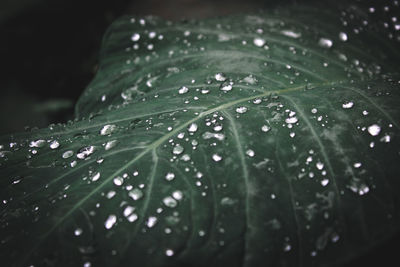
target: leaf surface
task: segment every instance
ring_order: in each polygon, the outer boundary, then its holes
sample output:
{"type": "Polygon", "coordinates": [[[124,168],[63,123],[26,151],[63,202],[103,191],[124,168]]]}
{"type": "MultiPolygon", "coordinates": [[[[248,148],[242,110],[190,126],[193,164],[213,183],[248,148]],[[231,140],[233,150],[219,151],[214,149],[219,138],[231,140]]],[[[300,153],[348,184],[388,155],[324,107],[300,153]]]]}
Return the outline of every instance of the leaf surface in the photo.
{"type": "Polygon", "coordinates": [[[9,266],[192,266],[261,266],[266,263],[272,266],[319,266],[340,263],[361,254],[399,230],[399,207],[399,115],[398,54],[396,42],[391,40],[372,23],[355,33],[341,23],[349,13],[361,21],[369,18],[366,14],[351,8],[338,17],[339,12],[299,6],[292,9],[273,11],[261,14],[176,23],[167,22],[154,17],[137,18],[125,17],[116,21],[105,35],[98,74],[76,104],[76,120],[65,125],[52,125],[45,129],[3,137],[0,155],[1,195],[3,201],[1,215],[1,259],[9,266]]]}

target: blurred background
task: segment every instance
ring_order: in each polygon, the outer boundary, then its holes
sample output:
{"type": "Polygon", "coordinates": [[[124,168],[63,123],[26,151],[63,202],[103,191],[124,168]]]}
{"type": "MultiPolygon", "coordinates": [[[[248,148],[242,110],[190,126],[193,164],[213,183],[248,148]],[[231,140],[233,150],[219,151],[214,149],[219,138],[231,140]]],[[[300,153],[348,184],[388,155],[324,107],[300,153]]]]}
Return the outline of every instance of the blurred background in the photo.
{"type": "MultiPolygon", "coordinates": [[[[186,0],[115,0],[111,1],[93,0],[0,0],[0,135],[22,131],[27,127],[44,127],[51,123],[65,122],[73,117],[73,106],[81,93],[95,75],[101,39],[107,27],[118,17],[125,14],[136,15],[156,15],[166,19],[177,21],[188,18],[200,19],[210,17],[223,16],[228,14],[257,12],[262,9],[268,9],[279,5],[324,2],[323,0],[186,0]]],[[[346,266],[378,266],[383,265],[400,266],[400,261],[396,256],[400,238],[396,236],[363,257],[353,261],[346,266]]],[[[367,6],[378,5],[383,6],[394,1],[378,0],[349,0],[367,6]]]]}

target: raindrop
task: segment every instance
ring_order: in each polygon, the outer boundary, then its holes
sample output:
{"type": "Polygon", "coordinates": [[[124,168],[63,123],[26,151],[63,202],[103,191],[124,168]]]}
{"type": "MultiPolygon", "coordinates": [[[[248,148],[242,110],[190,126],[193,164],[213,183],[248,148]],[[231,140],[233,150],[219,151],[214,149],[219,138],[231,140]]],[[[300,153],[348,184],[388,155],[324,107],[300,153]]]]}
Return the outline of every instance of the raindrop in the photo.
{"type": "Polygon", "coordinates": [[[134,42],[138,41],[140,38],[140,34],[136,33],[135,33],[131,36],[131,40],[134,42]]]}
{"type": "Polygon", "coordinates": [[[227,79],[225,74],[223,73],[219,73],[215,74],[215,79],[218,81],[225,81],[227,79]]]}
{"type": "Polygon", "coordinates": [[[99,179],[101,175],[100,172],[97,172],[92,176],[91,181],[93,181],[93,182],[98,180],[99,179]]]}
{"type": "Polygon", "coordinates": [[[175,178],[175,174],[170,172],[166,174],[165,178],[167,181],[171,181],[175,178]]]}
{"type": "Polygon", "coordinates": [[[143,197],[143,193],[140,189],[134,188],[136,189],[131,190],[128,195],[134,200],[136,200],[134,201],[138,200],[143,197]]]}
{"type": "Polygon", "coordinates": [[[172,208],[176,207],[178,203],[177,202],[173,197],[168,196],[164,198],[163,201],[164,205],[168,207],[172,208]]]}
{"type": "Polygon", "coordinates": [[[60,145],[58,141],[56,140],[52,141],[50,144],[50,148],[53,149],[57,149],[60,145]]]}
{"type": "Polygon", "coordinates": [[[154,227],[157,222],[157,218],[153,216],[150,216],[147,221],[146,224],[148,228],[150,228],[154,227]]]}
{"type": "Polygon", "coordinates": [[[247,108],[243,106],[236,108],[236,112],[242,114],[246,112],[247,110],[247,108]]]}
{"type": "Polygon", "coordinates": [[[175,198],[177,200],[181,200],[183,197],[183,193],[181,191],[177,190],[172,193],[173,198],[175,198]]]}
{"type": "Polygon", "coordinates": [[[317,161],[316,166],[318,170],[322,170],[324,168],[324,164],[320,162],[318,162],[317,161]]]}
{"type": "Polygon", "coordinates": [[[220,90],[227,92],[227,91],[231,91],[233,86],[233,83],[231,82],[227,83],[225,83],[221,84],[220,90]]]}
{"type": "Polygon", "coordinates": [[[110,140],[112,141],[108,141],[105,145],[105,149],[106,151],[111,149],[115,147],[118,143],[118,141],[116,140],[110,140]]]}
{"type": "Polygon", "coordinates": [[[135,208],[131,206],[127,206],[124,210],[123,213],[125,217],[127,217],[131,215],[135,209],[135,208]]]}
{"type": "Polygon", "coordinates": [[[288,37],[295,38],[295,39],[301,37],[301,33],[297,33],[290,30],[285,30],[281,31],[282,34],[288,37]]]}
{"type": "Polygon", "coordinates": [[[137,220],[138,219],[138,215],[134,213],[132,214],[128,217],[128,221],[131,222],[133,222],[137,220]]]}
{"type": "Polygon", "coordinates": [[[95,150],[94,146],[87,146],[89,147],[85,147],[80,149],[78,155],[77,153],[77,158],[82,159],[84,159],[91,155],[94,151],[95,150]]]}
{"type": "Polygon", "coordinates": [[[188,127],[188,131],[191,132],[196,132],[198,128],[198,125],[194,123],[193,123],[188,127]]]}
{"type": "Polygon", "coordinates": [[[178,90],[179,95],[180,94],[184,94],[187,93],[189,89],[187,87],[183,86],[178,90]]]}
{"type": "Polygon", "coordinates": [[[388,135],[383,136],[380,140],[382,142],[389,143],[391,139],[392,138],[388,135]]]}
{"type": "Polygon", "coordinates": [[[315,108],[314,108],[310,111],[314,114],[317,113],[317,109],[315,108]]]}
{"type": "Polygon", "coordinates": [[[109,216],[106,221],[105,224],[104,223],[106,229],[108,229],[112,228],[115,223],[116,223],[117,219],[116,215],[113,215],[113,214],[109,216]]]}
{"type": "Polygon", "coordinates": [[[354,168],[360,168],[362,165],[362,163],[358,162],[353,164],[354,168]]]}
{"type": "Polygon", "coordinates": [[[69,151],[64,152],[62,156],[64,159],[69,158],[74,154],[73,151],[69,150],[69,151]]]}
{"type": "Polygon", "coordinates": [[[165,252],[166,256],[170,256],[169,257],[174,255],[174,251],[170,249],[167,249],[165,252]]]}
{"type": "Polygon", "coordinates": [[[223,127],[221,126],[223,125],[217,125],[212,129],[217,132],[221,131],[223,127]]]}
{"type": "Polygon", "coordinates": [[[113,179],[113,183],[118,186],[121,186],[122,185],[124,181],[122,177],[119,176],[113,179]]]}
{"type": "Polygon", "coordinates": [[[332,47],[333,43],[330,39],[324,38],[320,38],[318,43],[319,45],[320,46],[324,48],[328,48],[332,47]]]}
{"type": "Polygon", "coordinates": [[[326,186],[329,182],[329,180],[325,178],[325,179],[322,180],[321,183],[322,186],[326,186]]]}
{"type": "Polygon", "coordinates": [[[115,125],[110,124],[108,125],[104,125],[100,131],[100,135],[109,135],[118,127],[115,125]]]}
{"type": "Polygon", "coordinates": [[[346,33],[342,32],[339,33],[339,38],[340,40],[345,42],[346,41],[348,40],[348,37],[346,33]]]}
{"type": "Polygon", "coordinates": [[[216,162],[218,162],[222,160],[222,157],[221,156],[217,154],[213,154],[212,157],[212,159],[216,162]]]}
{"type": "Polygon", "coordinates": [[[257,98],[258,99],[254,99],[253,102],[255,104],[259,104],[263,101],[261,99],[257,98]]]}
{"type": "Polygon", "coordinates": [[[83,232],[84,231],[80,228],[76,228],[78,229],[75,229],[74,234],[76,236],[80,236],[83,232]]]}
{"type": "Polygon", "coordinates": [[[250,157],[254,157],[255,153],[253,150],[249,149],[246,151],[246,154],[250,157]]]}
{"type": "Polygon", "coordinates": [[[43,147],[45,145],[46,141],[44,140],[38,140],[34,141],[31,141],[29,145],[29,147],[38,147],[36,148],[43,147]]]}
{"type": "Polygon", "coordinates": [[[177,155],[181,154],[184,150],[184,149],[181,145],[177,144],[173,149],[173,154],[177,155]]]}
{"type": "Polygon", "coordinates": [[[256,47],[261,47],[265,45],[266,41],[264,39],[260,38],[255,38],[253,41],[254,45],[258,46],[256,47]]]}
{"type": "Polygon", "coordinates": [[[265,132],[269,132],[271,129],[272,128],[266,125],[263,125],[261,128],[262,131],[265,132]]]}
{"type": "Polygon", "coordinates": [[[354,105],[354,103],[350,101],[351,102],[346,102],[342,104],[342,107],[345,109],[349,109],[353,107],[354,105]]]}
{"type": "Polygon", "coordinates": [[[380,133],[381,129],[379,125],[375,124],[372,125],[368,127],[368,131],[372,136],[376,136],[380,133]]]}
{"type": "Polygon", "coordinates": [[[289,124],[293,124],[297,122],[298,122],[298,121],[297,117],[292,117],[288,118],[284,121],[289,124]]]}

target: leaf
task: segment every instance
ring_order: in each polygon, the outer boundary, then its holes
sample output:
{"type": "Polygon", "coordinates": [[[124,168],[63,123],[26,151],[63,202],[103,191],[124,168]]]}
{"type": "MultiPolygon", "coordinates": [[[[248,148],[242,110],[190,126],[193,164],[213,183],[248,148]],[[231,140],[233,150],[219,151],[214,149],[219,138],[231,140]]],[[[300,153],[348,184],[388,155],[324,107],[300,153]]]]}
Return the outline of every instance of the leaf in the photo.
{"type": "Polygon", "coordinates": [[[279,9],[258,15],[237,16],[199,21],[172,23],[153,17],[138,18],[124,17],[115,22],[105,35],[98,74],[76,104],[76,121],[65,124],[52,125],[45,129],[3,137],[1,141],[1,193],[3,204],[1,215],[1,260],[8,266],[262,266],[322,266],[342,263],[363,253],[391,236],[399,227],[399,125],[398,44],[386,36],[391,32],[372,22],[366,25],[358,22],[369,21],[370,15],[352,6],[344,11],[297,6],[290,9],[279,9]],[[341,24],[352,17],[352,25],[341,24]]]}

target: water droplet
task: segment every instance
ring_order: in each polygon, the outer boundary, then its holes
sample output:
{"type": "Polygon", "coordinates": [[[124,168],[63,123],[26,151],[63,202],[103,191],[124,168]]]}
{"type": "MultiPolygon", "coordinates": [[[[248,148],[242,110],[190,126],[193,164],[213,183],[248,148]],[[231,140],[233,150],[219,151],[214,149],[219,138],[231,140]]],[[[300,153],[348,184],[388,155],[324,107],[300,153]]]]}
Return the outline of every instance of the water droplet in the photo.
{"type": "Polygon", "coordinates": [[[171,181],[175,178],[175,174],[170,172],[166,174],[165,178],[167,181],[171,181]]]}
{"type": "Polygon", "coordinates": [[[174,255],[174,251],[170,249],[167,249],[165,252],[166,256],[170,256],[169,257],[174,255]]]}
{"type": "Polygon", "coordinates": [[[177,190],[172,193],[173,198],[175,198],[177,200],[181,200],[183,197],[183,193],[181,191],[177,190]]]}
{"type": "Polygon", "coordinates": [[[100,135],[110,135],[117,127],[116,125],[110,124],[108,125],[104,125],[100,131],[100,135]]]}
{"type": "Polygon", "coordinates": [[[261,129],[263,132],[267,132],[271,130],[271,127],[267,126],[268,125],[263,125],[261,128],[261,129]]]}
{"type": "Polygon", "coordinates": [[[157,222],[157,218],[153,216],[150,216],[147,221],[146,224],[148,228],[150,228],[154,227],[157,222]]]}
{"type": "Polygon", "coordinates": [[[64,159],[69,158],[72,156],[73,156],[74,152],[70,150],[65,152],[64,152],[62,156],[64,159]]]}
{"type": "Polygon", "coordinates": [[[131,40],[134,42],[137,42],[140,38],[140,34],[136,33],[135,33],[131,36],[131,40]]]}
{"type": "Polygon", "coordinates": [[[184,150],[184,149],[181,145],[177,144],[173,149],[173,154],[177,155],[181,154],[184,150]]]}
{"type": "Polygon", "coordinates": [[[382,142],[389,143],[391,141],[391,137],[388,135],[383,136],[380,140],[382,142]]]}
{"type": "Polygon", "coordinates": [[[94,153],[95,149],[94,146],[87,146],[89,147],[84,147],[80,149],[78,155],[77,153],[77,158],[81,159],[85,159],[93,153],[94,153]]]}
{"type": "Polygon", "coordinates": [[[348,37],[346,33],[344,32],[340,32],[339,34],[339,38],[340,40],[345,42],[346,41],[348,40],[348,37]]]}
{"type": "Polygon", "coordinates": [[[368,131],[372,136],[376,136],[380,133],[381,129],[379,125],[375,124],[372,125],[368,127],[368,131]]]}
{"type": "Polygon", "coordinates": [[[173,197],[168,196],[164,198],[163,201],[164,205],[168,207],[172,208],[176,207],[178,203],[177,202],[173,197]]]}
{"type": "Polygon", "coordinates": [[[100,172],[97,172],[92,176],[91,181],[93,181],[93,182],[98,180],[99,179],[101,175],[100,172]]]}
{"type": "Polygon", "coordinates": [[[263,101],[261,99],[257,98],[258,99],[254,99],[253,102],[255,104],[259,104],[263,101]]]}
{"type": "Polygon", "coordinates": [[[215,74],[215,79],[218,81],[225,81],[227,78],[225,74],[223,73],[219,73],[215,74]]]}
{"type": "Polygon", "coordinates": [[[320,38],[318,42],[319,46],[323,47],[324,48],[330,48],[332,47],[333,43],[330,39],[324,38],[320,38]]]}
{"type": "Polygon", "coordinates": [[[243,113],[247,112],[247,107],[242,106],[237,108],[236,107],[236,112],[239,113],[243,114],[243,113]]]}
{"type": "Polygon", "coordinates": [[[118,141],[116,140],[110,140],[112,141],[108,141],[105,145],[105,147],[104,145],[106,151],[111,149],[115,147],[118,143],[118,141]]]}
{"type": "Polygon", "coordinates": [[[231,91],[233,87],[233,83],[231,82],[227,83],[225,83],[221,84],[220,89],[221,90],[225,92],[230,91],[231,91]]]}
{"type": "Polygon", "coordinates": [[[60,145],[58,141],[56,140],[52,141],[50,144],[50,148],[53,149],[57,149],[60,145]]]}
{"type": "Polygon", "coordinates": [[[326,179],[321,180],[321,184],[322,186],[326,186],[329,182],[329,180],[325,178],[326,179]]]}
{"type": "Polygon", "coordinates": [[[136,200],[134,201],[138,200],[143,197],[143,193],[140,189],[134,188],[136,189],[131,190],[128,195],[134,200],[136,200]]]}
{"type": "Polygon", "coordinates": [[[322,170],[324,168],[324,164],[320,162],[318,162],[317,161],[316,166],[318,170],[322,170]]]}
{"type": "Polygon", "coordinates": [[[353,107],[354,105],[354,103],[350,101],[351,102],[346,102],[342,104],[342,107],[345,109],[349,109],[353,107]]]}
{"type": "Polygon", "coordinates": [[[297,117],[289,117],[291,118],[286,118],[285,122],[289,124],[293,124],[298,122],[298,121],[297,117]]]}
{"type": "Polygon", "coordinates": [[[83,232],[84,231],[80,228],[76,228],[78,229],[75,229],[74,234],[76,236],[80,236],[83,232]]]}
{"type": "Polygon", "coordinates": [[[297,33],[290,30],[285,30],[281,31],[282,34],[288,37],[295,38],[295,39],[301,37],[301,33],[297,33]]]}
{"type": "Polygon", "coordinates": [[[43,147],[45,145],[46,141],[44,140],[38,140],[34,141],[31,141],[29,145],[29,147],[38,147],[36,148],[43,147]]]}
{"type": "Polygon", "coordinates": [[[217,125],[212,129],[217,132],[218,132],[222,130],[223,129],[222,125],[217,125]]]}
{"type": "Polygon", "coordinates": [[[105,223],[105,225],[104,223],[106,229],[109,229],[113,227],[117,220],[117,219],[116,215],[111,214],[107,219],[105,223]]]}
{"type": "Polygon", "coordinates": [[[218,162],[222,160],[222,157],[221,156],[217,154],[213,154],[212,157],[212,159],[216,162],[218,162]]]}
{"type": "Polygon", "coordinates": [[[310,111],[314,114],[317,113],[317,109],[315,108],[314,108],[310,111]]]}
{"type": "Polygon", "coordinates": [[[254,38],[253,42],[255,46],[256,45],[257,47],[261,47],[265,45],[266,41],[264,39],[260,38],[254,38]]]}
{"type": "Polygon", "coordinates": [[[126,206],[123,212],[124,216],[127,217],[131,215],[135,209],[135,208],[131,206],[127,206],[127,208],[126,206]]]}
{"type": "Polygon", "coordinates": [[[254,157],[255,153],[253,150],[249,149],[246,151],[246,154],[250,157],[254,157]]]}
{"type": "Polygon", "coordinates": [[[137,220],[138,219],[138,215],[134,213],[132,214],[128,217],[128,221],[131,222],[133,222],[137,220]]]}
{"type": "Polygon", "coordinates": [[[196,123],[192,123],[188,128],[188,131],[191,132],[196,132],[198,128],[198,125],[196,123]]]}
{"type": "Polygon", "coordinates": [[[296,134],[294,132],[290,132],[289,136],[292,138],[294,138],[296,134]]]}
{"type": "Polygon", "coordinates": [[[118,186],[121,186],[123,184],[124,180],[122,177],[118,176],[119,177],[115,177],[113,180],[113,183],[118,186]]]}
{"type": "Polygon", "coordinates": [[[179,95],[180,94],[184,94],[188,92],[189,90],[187,87],[183,86],[178,90],[179,95]]]}

